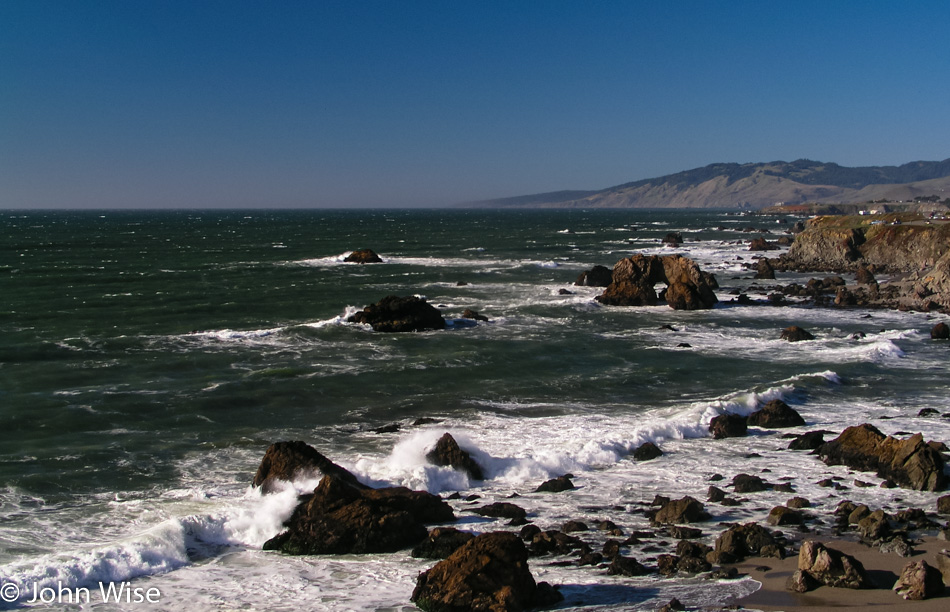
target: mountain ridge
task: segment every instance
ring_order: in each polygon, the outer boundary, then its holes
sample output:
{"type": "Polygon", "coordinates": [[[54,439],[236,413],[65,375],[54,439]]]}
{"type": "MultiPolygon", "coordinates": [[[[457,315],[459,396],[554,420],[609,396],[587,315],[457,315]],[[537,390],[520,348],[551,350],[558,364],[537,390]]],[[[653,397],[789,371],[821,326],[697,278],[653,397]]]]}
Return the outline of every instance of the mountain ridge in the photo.
{"type": "Polygon", "coordinates": [[[946,192],[950,196],[950,158],[940,161],[916,161],[897,166],[844,167],[834,163],[801,159],[790,162],[779,161],[754,163],[717,163],[660,177],[639,180],[599,190],[585,191],[566,190],[465,203],[459,206],[478,208],[721,208],[758,209],[780,203],[795,204],[818,201],[832,203],[853,203],[877,199],[903,200],[946,192]]]}

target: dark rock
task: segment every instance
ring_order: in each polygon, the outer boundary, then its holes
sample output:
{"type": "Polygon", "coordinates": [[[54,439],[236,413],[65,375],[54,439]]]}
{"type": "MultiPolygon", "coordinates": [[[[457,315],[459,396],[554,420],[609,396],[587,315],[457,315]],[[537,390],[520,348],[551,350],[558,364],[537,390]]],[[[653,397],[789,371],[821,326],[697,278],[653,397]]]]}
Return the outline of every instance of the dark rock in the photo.
{"type": "Polygon", "coordinates": [[[526,525],[520,530],[519,537],[526,541],[530,541],[538,534],[542,531],[537,525],[530,524],[526,525]]]}
{"type": "Polygon", "coordinates": [[[679,255],[659,256],[645,256],[639,254],[619,261],[613,268],[611,284],[605,289],[604,293],[596,298],[601,303],[618,306],[635,306],[656,305],[659,300],[654,288],[657,283],[664,283],[668,286],[664,298],[670,307],[679,310],[711,309],[718,301],[713,290],[716,285],[714,277],[710,274],[701,271],[695,262],[679,255]]]}
{"type": "Polygon", "coordinates": [[[932,339],[950,339],[950,326],[943,322],[940,322],[933,326],[930,333],[932,339]]]}
{"type": "Polygon", "coordinates": [[[401,428],[401,425],[398,423],[392,423],[373,429],[373,433],[381,434],[398,432],[401,428]]]}
{"type": "Polygon", "coordinates": [[[778,547],[777,543],[769,531],[755,523],[748,523],[741,525],[736,525],[728,529],[717,537],[714,550],[707,555],[707,560],[712,563],[732,563],[740,561],[748,557],[761,555],[765,556],[762,552],[769,552],[770,547],[778,547]]]}
{"type": "Polygon", "coordinates": [[[615,556],[607,570],[607,574],[613,576],[625,576],[630,577],[641,576],[649,574],[650,570],[631,557],[615,556]]]}
{"type": "Polygon", "coordinates": [[[714,439],[720,439],[732,437],[742,437],[747,435],[747,425],[746,418],[739,415],[726,413],[713,418],[710,423],[709,430],[714,439]]]}
{"type": "Polygon", "coordinates": [[[277,489],[276,480],[292,481],[298,478],[313,478],[323,475],[333,475],[358,488],[369,488],[359,482],[353,474],[328,459],[303,441],[274,442],[266,451],[252,482],[253,486],[260,486],[265,494],[277,489]]]}
{"type": "Polygon", "coordinates": [[[687,610],[686,609],[685,605],[681,603],[678,599],[674,597],[667,604],[660,608],[658,612],[674,612],[687,610]]]}
{"type": "Polygon", "coordinates": [[[857,589],[872,588],[870,580],[863,566],[858,560],[851,556],[826,546],[819,542],[811,540],[807,540],[802,543],[799,555],[798,568],[819,583],[826,586],[857,589]]]}
{"type": "Polygon", "coordinates": [[[575,487],[570,479],[567,475],[563,475],[556,478],[548,480],[543,483],[536,488],[535,492],[552,492],[556,493],[574,489],[575,487]]]}
{"type": "Polygon", "coordinates": [[[351,252],[347,257],[343,258],[345,262],[362,264],[373,263],[381,263],[383,260],[375,252],[370,249],[362,249],[351,252]]]}
{"type": "Polygon", "coordinates": [[[818,450],[819,455],[827,465],[845,465],[853,469],[864,471],[875,471],[879,477],[890,479],[902,487],[916,490],[939,491],[945,488],[944,462],[941,454],[924,442],[921,434],[916,434],[904,440],[886,436],[869,423],[848,428],[836,439],[822,445],[818,450]]]}
{"type": "Polygon", "coordinates": [[[818,588],[821,584],[813,578],[807,572],[797,569],[787,580],[785,586],[786,590],[799,593],[804,593],[818,588]]]}
{"type": "Polygon", "coordinates": [[[575,295],[575,293],[563,288],[562,288],[558,290],[558,295],[575,295]]]}
{"type": "Polygon", "coordinates": [[[865,266],[859,265],[856,271],[856,283],[860,285],[872,285],[877,284],[874,274],[865,266]]]}
{"type": "Polygon", "coordinates": [[[791,450],[814,450],[820,447],[824,442],[824,431],[813,431],[795,437],[788,447],[791,450]]]}
{"type": "Polygon", "coordinates": [[[738,474],[732,479],[732,484],[736,493],[750,493],[764,491],[772,488],[772,486],[758,476],[743,474],[738,474]]]}
{"type": "Polygon", "coordinates": [[[523,524],[526,519],[527,514],[525,510],[515,504],[508,502],[495,502],[478,508],[472,509],[472,512],[481,516],[493,518],[506,518],[511,520],[513,525],[519,524],[523,524]]]}
{"type": "Polygon", "coordinates": [[[423,299],[413,296],[402,297],[390,295],[376,303],[368,306],[348,318],[348,322],[372,325],[373,331],[382,332],[402,332],[445,329],[446,324],[439,310],[430,305],[423,299]]]}
{"type": "Polygon", "coordinates": [[[605,558],[612,559],[616,558],[620,553],[621,543],[614,539],[608,539],[604,544],[602,549],[602,553],[605,558]]]}
{"type": "Polygon", "coordinates": [[[426,524],[447,522],[455,520],[451,507],[437,496],[421,491],[412,491],[403,487],[377,489],[359,488],[335,476],[325,475],[309,498],[299,504],[286,524],[288,530],[265,543],[264,548],[297,555],[332,554],[356,554],[393,552],[415,544],[427,536],[426,524]]]}
{"type": "Polygon", "coordinates": [[[473,460],[468,452],[461,449],[451,434],[445,433],[437,442],[434,448],[426,453],[426,460],[437,466],[448,466],[466,473],[474,480],[484,480],[484,475],[480,466],[473,460]]]}
{"type": "Polygon", "coordinates": [[[698,522],[707,520],[711,517],[705,510],[702,503],[691,497],[687,496],[677,500],[672,500],[663,505],[651,518],[655,524],[677,524],[698,522]]]}
{"type": "Polygon", "coordinates": [[[701,529],[674,525],[669,528],[669,533],[671,537],[683,540],[691,539],[701,537],[702,533],[701,529]]]}
{"type": "Polygon", "coordinates": [[[796,509],[807,508],[811,506],[810,502],[808,499],[801,497],[793,497],[786,502],[786,506],[790,508],[796,509]]]}
{"type": "Polygon", "coordinates": [[[710,486],[708,490],[707,497],[707,501],[718,503],[726,498],[726,492],[714,486],[710,486]]]}
{"type": "Polygon", "coordinates": [[[762,409],[751,414],[748,418],[748,424],[754,426],[765,428],[783,428],[805,426],[805,421],[798,412],[793,409],[781,400],[775,399],[767,403],[762,409]]]}
{"type": "Polygon", "coordinates": [[[763,258],[758,261],[756,269],[755,279],[762,279],[775,280],[775,273],[774,269],[767,258],[763,258]]]}
{"type": "Polygon", "coordinates": [[[664,576],[673,576],[678,570],[679,557],[669,554],[662,554],[657,557],[657,571],[664,576]]]}
{"type": "Polygon", "coordinates": [[[645,461],[654,459],[663,455],[662,451],[652,442],[646,442],[633,451],[633,458],[638,461],[645,461]]]}
{"type": "Polygon", "coordinates": [[[937,507],[936,511],[941,514],[950,514],[950,495],[945,495],[937,498],[937,507]]]}
{"type": "Polygon", "coordinates": [[[561,531],[564,533],[569,533],[581,531],[588,531],[589,529],[588,525],[582,521],[576,520],[569,520],[562,526],[561,531]]]}
{"type": "Polygon", "coordinates": [[[457,550],[449,557],[419,575],[410,600],[423,610],[452,612],[465,610],[518,611],[536,606],[539,588],[528,568],[528,552],[521,540],[511,533],[497,532],[479,535],[457,550]]]}
{"type": "Polygon", "coordinates": [[[415,427],[417,427],[429,424],[435,424],[441,422],[440,420],[428,417],[419,417],[411,424],[415,427]]]}
{"type": "Polygon", "coordinates": [[[921,600],[928,599],[942,595],[944,591],[944,581],[940,570],[932,567],[923,560],[910,562],[904,566],[893,589],[906,600],[921,600]]]}
{"type": "Polygon", "coordinates": [[[584,272],[576,279],[574,285],[579,286],[606,287],[612,283],[612,270],[604,266],[598,265],[589,270],[584,272]]]}
{"type": "Polygon", "coordinates": [[[684,240],[680,232],[670,232],[666,234],[663,240],[663,243],[670,246],[677,246],[683,244],[684,240]]]}
{"type": "Polygon", "coordinates": [[[440,527],[430,531],[427,538],[412,550],[411,556],[415,558],[440,559],[446,558],[463,545],[475,537],[472,533],[462,531],[449,527],[440,527]]]}
{"type": "Polygon", "coordinates": [[[580,550],[586,552],[590,550],[588,545],[579,538],[556,530],[549,530],[535,534],[531,540],[530,551],[532,555],[537,555],[554,554],[561,555],[568,554],[576,550],[580,550]]]}
{"type": "Polygon", "coordinates": [[[802,513],[794,509],[784,506],[775,506],[770,512],[767,518],[768,524],[773,526],[792,525],[802,525],[804,518],[802,513]]]}
{"type": "Polygon", "coordinates": [[[782,330],[780,339],[786,340],[790,342],[795,342],[808,340],[812,340],[815,338],[812,334],[800,327],[796,326],[791,326],[782,330]]]}
{"type": "Polygon", "coordinates": [[[917,415],[919,417],[925,417],[939,414],[939,411],[933,408],[924,408],[919,411],[917,415]]]}
{"type": "Polygon", "coordinates": [[[471,309],[465,309],[462,313],[461,318],[468,319],[477,321],[488,322],[489,318],[483,315],[478,312],[471,309]]]}
{"type": "Polygon", "coordinates": [[[773,485],[773,489],[777,492],[781,492],[790,493],[794,492],[794,487],[789,483],[782,483],[773,485]]]}
{"type": "Polygon", "coordinates": [[[604,558],[602,554],[595,552],[585,552],[578,558],[577,565],[580,566],[590,565],[592,566],[600,564],[604,558]]]}
{"type": "Polygon", "coordinates": [[[765,251],[776,250],[779,248],[778,245],[770,243],[763,237],[759,237],[754,239],[750,241],[749,251],[765,251]]]}

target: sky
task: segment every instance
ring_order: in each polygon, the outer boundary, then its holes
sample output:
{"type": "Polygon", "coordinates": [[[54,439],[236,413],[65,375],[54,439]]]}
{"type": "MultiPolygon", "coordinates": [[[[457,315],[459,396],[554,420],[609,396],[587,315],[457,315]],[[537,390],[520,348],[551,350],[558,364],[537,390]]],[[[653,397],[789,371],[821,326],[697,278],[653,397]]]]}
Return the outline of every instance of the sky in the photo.
{"type": "Polygon", "coordinates": [[[890,165],[950,158],[950,1],[614,1],[401,1],[1,0],[0,5],[0,208],[61,208],[390,207],[449,206],[460,202],[568,189],[598,189],[720,162],[762,162],[806,158],[849,166],[890,165]]]}

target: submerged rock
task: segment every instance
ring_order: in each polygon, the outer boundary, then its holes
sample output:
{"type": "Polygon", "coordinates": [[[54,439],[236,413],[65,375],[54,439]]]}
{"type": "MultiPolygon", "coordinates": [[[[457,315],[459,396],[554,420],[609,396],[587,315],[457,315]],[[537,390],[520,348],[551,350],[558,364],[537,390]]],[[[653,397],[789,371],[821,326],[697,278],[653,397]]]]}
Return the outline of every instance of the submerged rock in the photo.
{"type": "Polygon", "coordinates": [[[425,492],[396,487],[377,489],[359,488],[335,476],[325,475],[312,494],[296,507],[291,517],[285,524],[288,529],[264,544],[264,550],[276,550],[295,555],[342,554],[359,554],[393,552],[415,544],[427,536],[426,524],[454,521],[455,517],[450,506],[437,496],[425,492]]]}
{"type": "Polygon", "coordinates": [[[790,342],[806,341],[815,339],[815,337],[809,332],[798,326],[791,326],[782,330],[780,337],[780,339],[786,340],[790,342]]]}
{"type": "Polygon", "coordinates": [[[348,318],[348,322],[367,324],[371,325],[374,331],[383,332],[402,332],[445,329],[446,323],[439,310],[427,303],[424,299],[414,296],[400,297],[391,294],[376,303],[368,306],[348,318]]]}

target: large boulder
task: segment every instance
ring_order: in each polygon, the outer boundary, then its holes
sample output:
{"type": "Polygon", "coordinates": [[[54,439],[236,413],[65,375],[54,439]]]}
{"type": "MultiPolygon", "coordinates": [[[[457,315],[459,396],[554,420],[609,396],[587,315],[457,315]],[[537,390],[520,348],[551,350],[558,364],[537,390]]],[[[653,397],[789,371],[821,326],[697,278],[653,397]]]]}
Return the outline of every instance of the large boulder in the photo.
{"type": "Polygon", "coordinates": [[[576,280],[574,284],[577,286],[606,287],[612,282],[612,273],[611,269],[600,265],[596,265],[590,270],[583,272],[576,280]]]}
{"type": "Polygon", "coordinates": [[[325,475],[311,495],[298,505],[285,525],[288,529],[264,544],[264,550],[277,550],[294,555],[384,553],[393,552],[416,544],[427,536],[426,524],[454,521],[455,517],[450,506],[439,497],[422,491],[412,491],[403,487],[375,489],[359,488],[335,476],[325,475]]]}
{"type": "Polygon", "coordinates": [[[944,590],[943,576],[939,570],[931,566],[924,559],[907,563],[903,568],[899,577],[893,588],[902,598],[910,600],[921,600],[939,596],[943,594],[944,590]]]}
{"type": "Polygon", "coordinates": [[[822,543],[812,540],[803,541],[799,554],[798,567],[799,571],[806,573],[816,582],[826,586],[856,589],[872,588],[872,584],[866,571],[862,564],[855,558],[842,552],[826,547],[822,543]]]}
{"type": "Polygon", "coordinates": [[[712,563],[734,563],[752,556],[776,556],[781,558],[784,554],[783,550],[769,531],[754,522],[732,526],[717,537],[713,551],[707,554],[707,560],[712,563]]]}
{"type": "Polygon", "coordinates": [[[360,249],[352,252],[344,258],[345,262],[362,264],[373,263],[381,263],[384,261],[375,252],[370,249],[360,249]]]}
{"type": "Polygon", "coordinates": [[[652,522],[656,524],[677,524],[698,522],[708,520],[710,517],[709,513],[705,511],[703,504],[689,495],[678,500],[671,500],[664,503],[656,512],[652,517],[652,522]]]}
{"type": "Polygon", "coordinates": [[[752,413],[748,418],[748,425],[760,427],[769,429],[774,428],[784,428],[804,426],[805,422],[801,415],[781,400],[776,399],[770,401],[758,411],[752,413]]]}
{"type": "Polygon", "coordinates": [[[374,331],[385,332],[401,332],[418,331],[432,329],[438,330],[446,328],[446,323],[439,310],[427,303],[424,299],[414,296],[399,297],[391,294],[376,303],[367,306],[347,319],[348,322],[367,324],[371,325],[374,331]]]}
{"type": "Polygon", "coordinates": [[[902,487],[916,490],[939,491],[945,489],[944,461],[940,453],[924,441],[922,435],[918,433],[904,440],[886,436],[869,423],[847,428],[836,439],[819,446],[817,453],[827,465],[844,465],[860,471],[872,471],[902,487]]]}
{"type": "Polygon", "coordinates": [[[712,418],[708,429],[714,439],[720,439],[732,437],[743,437],[747,435],[747,422],[746,418],[736,414],[728,413],[712,418]]]}
{"type": "Polygon", "coordinates": [[[754,279],[775,280],[775,272],[773,267],[767,258],[763,258],[758,261],[756,268],[756,273],[754,279]]]}
{"type": "Polygon", "coordinates": [[[272,492],[277,489],[276,481],[292,481],[298,478],[312,478],[324,475],[331,475],[339,478],[357,488],[369,488],[359,482],[354,475],[325,457],[315,449],[302,441],[285,441],[272,444],[266,451],[252,482],[253,486],[260,486],[264,493],[272,492]]]}
{"type": "Polygon", "coordinates": [[[437,466],[448,466],[467,473],[469,477],[475,480],[484,480],[482,468],[471,457],[469,453],[461,449],[451,434],[445,433],[437,442],[434,448],[425,455],[427,460],[437,466]]]}
{"type": "Polygon", "coordinates": [[[466,612],[471,611],[514,612],[557,601],[552,588],[539,588],[528,568],[528,552],[522,541],[514,534],[503,532],[481,534],[464,545],[447,558],[418,576],[416,586],[410,598],[419,608],[428,612],[466,612]]]}
{"type": "Polygon", "coordinates": [[[659,303],[659,298],[654,288],[658,283],[666,283],[667,287],[664,297],[671,308],[690,310],[711,308],[719,301],[713,290],[715,286],[713,275],[703,272],[695,262],[679,255],[657,256],[647,256],[638,254],[619,261],[614,267],[612,273],[612,281],[603,294],[595,298],[600,302],[608,305],[625,306],[651,306],[659,303]]]}

